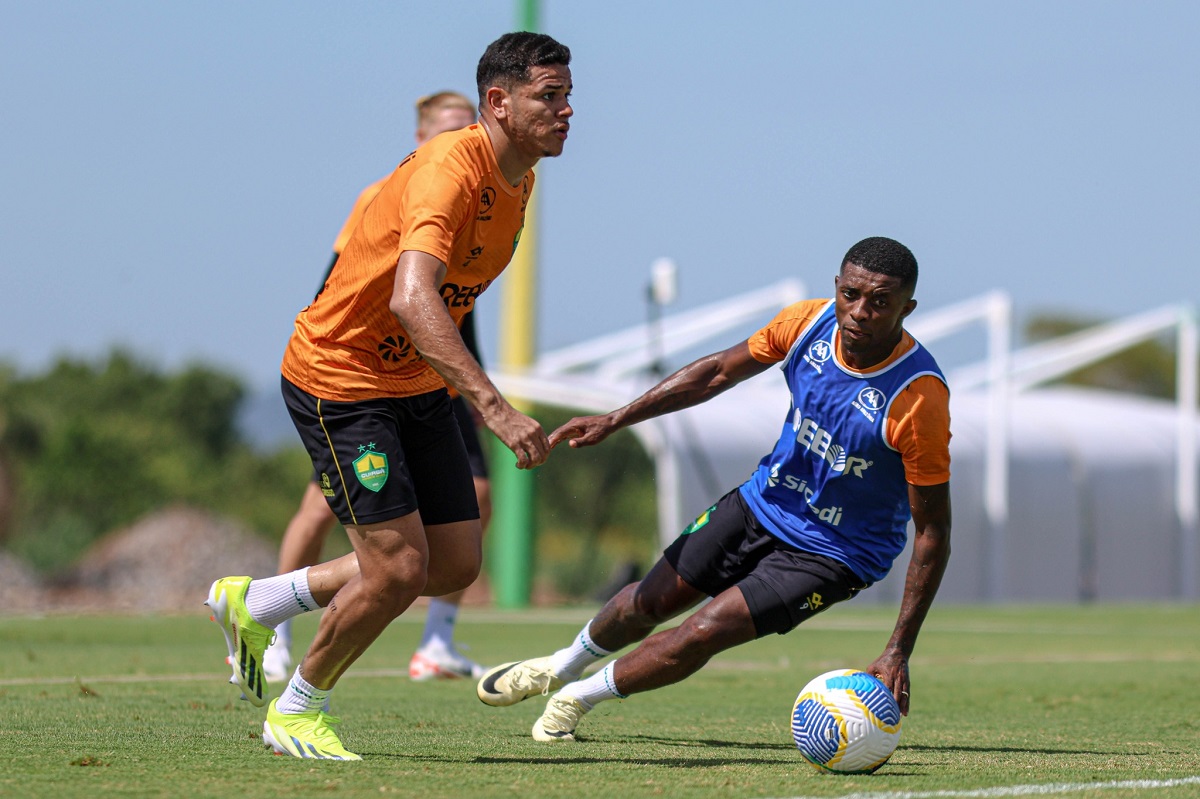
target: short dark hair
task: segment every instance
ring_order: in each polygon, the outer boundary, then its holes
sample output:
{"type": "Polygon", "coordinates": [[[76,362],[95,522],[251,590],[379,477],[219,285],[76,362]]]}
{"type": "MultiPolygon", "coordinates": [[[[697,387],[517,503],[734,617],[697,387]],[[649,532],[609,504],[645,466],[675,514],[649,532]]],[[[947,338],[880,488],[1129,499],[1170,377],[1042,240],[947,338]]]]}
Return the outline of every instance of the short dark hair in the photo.
{"type": "Polygon", "coordinates": [[[490,44],[478,62],[476,79],[480,102],[483,103],[487,89],[495,85],[509,90],[514,83],[528,82],[531,67],[555,65],[569,65],[571,57],[569,49],[546,34],[527,32],[515,32],[505,34],[490,44]]]}
{"type": "Polygon", "coordinates": [[[912,252],[900,242],[884,237],[869,237],[853,245],[844,257],[842,265],[851,264],[875,273],[899,278],[903,287],[907,289],[915,288],[918,276],[918,264],[912,252]]]}

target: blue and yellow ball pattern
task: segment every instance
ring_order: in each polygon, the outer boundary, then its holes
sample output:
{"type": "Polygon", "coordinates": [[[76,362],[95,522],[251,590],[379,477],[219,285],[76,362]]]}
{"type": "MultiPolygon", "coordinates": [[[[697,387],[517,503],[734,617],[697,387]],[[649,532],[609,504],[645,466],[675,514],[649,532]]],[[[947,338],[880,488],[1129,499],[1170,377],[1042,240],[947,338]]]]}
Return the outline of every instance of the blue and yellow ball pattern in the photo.
{"type": "Polygon", "coordinates": [[[799,694],[793,706],[791,725],[793,738],[801,754],[818,769],[837,773],[854,774],[872,773],[886,763],[896,749],[900,738],[901,714],[897,703],[890,690],[874,676],[856,669],[839,669],[822,674],[809,682],[799,694]]]}

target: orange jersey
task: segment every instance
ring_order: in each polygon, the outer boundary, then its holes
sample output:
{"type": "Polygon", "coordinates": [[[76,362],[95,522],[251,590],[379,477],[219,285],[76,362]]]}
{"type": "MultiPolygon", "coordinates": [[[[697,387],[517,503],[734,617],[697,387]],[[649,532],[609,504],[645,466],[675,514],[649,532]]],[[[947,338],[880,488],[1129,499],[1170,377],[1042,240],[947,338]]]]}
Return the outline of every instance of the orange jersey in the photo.
{"type": "MultiPolygon", "coordinates": [[[[886,424],[886,441],[902,455],[907,483],[915,485],[935,485],[947,482],[950,477],[949,441],[950,437],[949,393],[946,385],[935,376],[921,376],[916,379],[894,400],[886,424]]],[[[792,346],[816,319],[830,300],[819,299],[801,301],[785,308],[766,326],[751,336],[748,342],[751,356],[763,363],[778,363],[786,358],[792,346]]],[[[905,331],[899,344],[884,361],[871,367],[872,372],[886,367],[914,346],[915,340],[905,331]]],[[[835,339],[833,355],[848,372],[860,372],[845,365],[840,356],[840,332],[835,339]]]]}
{"type": "Polygon", "coordinates": [[[383,183],[374,199],[365,204],[359,223],[346,222],[352,231],[320,295],[299,314],[281,366],[284,377],[313,396],[344,402],[383,397],[411,396],[444,387],[444,381],[413,347],[410,336],[389,308],[399,255],[408,249],[428,253],[447,266],[440,293],[456,325],[473,308],[476,297],[506,268],[519,241],[534,176],[530,170],[515,188],[502,177],[486,129],[477,124],[438,136],[409,155],[383,183]]]}
{"type": "Polygon", "coordinates": [[[332,248],[334,253],[340,255],[349,240],[354,229],[362,218],[368,205],[379,193],[388,178],[384,178],[368,186],[361,192],[354,205],[351,212],[339,233],[332,248]]]}

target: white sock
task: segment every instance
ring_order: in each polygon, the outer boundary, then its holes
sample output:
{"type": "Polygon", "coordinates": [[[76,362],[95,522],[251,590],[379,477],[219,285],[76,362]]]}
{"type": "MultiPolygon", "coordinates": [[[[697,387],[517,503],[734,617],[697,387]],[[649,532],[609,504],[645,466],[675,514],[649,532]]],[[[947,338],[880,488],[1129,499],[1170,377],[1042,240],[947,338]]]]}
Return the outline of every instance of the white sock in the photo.
{"type": "Polygon", "coordinates": [[[551,657],[551,669],[556,675],[578,677],[588,666],[601,660],[613,653],[596,645],[590,635],[590,620],[580,632],[571,645],[556,652],[551,657]]]}
{"type": "Polygon", "coordinates": [[[254,619],[265,626],[274,628],[284,621],[305,612],[317,609],[318,605],[313,598],[308,584],[307,575],[309,566],[289,573],[268,578],[252,580],[247,589],[245,601],[248,610],[254,619]]]}
{"type": "Polygon", "coordinates": [[[557,694],[561,696],[575,699],[589,709],[599,702],[616,698],[623,699],[627,696],[619,692],[614,683],[613,672],[615,663],[609,663],[597,673],[585,679],[570,683],[562,688],[557,694]]]}
{"type": "Polygon", "coordinates": [[[280,713],[300,713],[318,710],[328,710],[332,689],[319,689],[304,680],[298,666],[287,686],[277,702],[276,707],[280,713]]]}
{"type": "Polygon", "coordinates": [[[455,604],[436,598],[432,598],[429,603],[427,616],[422,639],[419,648],[439,644],[449,651],[454,649],[453,638],[459,607],[455,604]]]}

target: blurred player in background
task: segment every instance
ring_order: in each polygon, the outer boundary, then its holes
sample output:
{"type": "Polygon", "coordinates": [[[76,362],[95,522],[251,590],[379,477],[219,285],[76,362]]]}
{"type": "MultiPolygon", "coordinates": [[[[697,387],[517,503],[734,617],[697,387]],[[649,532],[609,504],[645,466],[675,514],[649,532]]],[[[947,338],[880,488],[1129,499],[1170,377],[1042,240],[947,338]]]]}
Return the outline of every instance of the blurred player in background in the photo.
{"type": "Polygon", "coordinates": [[[507,33],[489,45],[477,65],[480,123],[436,136],[402,161],[367,207],[319,296],[299,314],[281,366],[281,390],[297,430],[311,457],[321,490],[345,529],[355,552],[332,561],[269,578],[225,577],[213,582],[206,602],[224,635],[237,683],[254,706],[268,704],[261,662],[278,623],[323,606],[317,634],[280,697],[269,702],[262,741],[277,753],[299,758],[358,760],[332,728],[339,722],[325,711],[340,677],[418,596],[440,596],[467,588],[479,575],[482,531],[466,448],[446,388],[454,388],[479,412],[485,425],[516,457],[516,468],[530,469],[544,463],[551,445],[542,426],[510,405],[467,350],[457,324],[508,264],[519,241],[539,159],[562,154],[572,118],[570,50],[543,33],[507,33]]]}
{"type": "MultiPolygon", "coordinates": [[[[426,623],[421,641],[409,664],[409,677],[417,682],[443,678],[480,677],[485,669],[461,654],[454,643],[454,631],[459,607],[465,594],[465,590],[430,599],[426,623]]],[[[284,574],[319,563],[323,545],[336,519],[315,479],[307,487],[298,509],[287,527],[280,547],[278,573],[284,574]]],[[[416,104],[417,122],[415,137],[418,147],[441,133],[460,129],[475,123],[477,109],[466,96],[455,92],[444,91],[421,98],[416,104]]],[[[486,531],[491,514],[491,494],[486,462],[479,436],[474,411],[456,392],[451,400],[468,452],[480,513],[481,527],[486,531]]],[[[265,653],[263,667],[268,681],[279,682],[289,680],[294,666],[291,656],[291,622],[287,619],[276,628],[276,639],[265,653]]],[[[353,231],[362,218],[366,208],[382,188],[386,178],[372,184],[362,191],[334,243],[332,260],[322,281],[323,287],[353,231]]],[[[476,360],[482,363],[477,346],[473,313],[468,313],[461,322],[460,331],[467,349],[476,360]]]]}
{"type": "Polygon", "coordinates": [[[916,529],[898,620],[882,654],[867,668],[892,690],[904,715],[909,712],[909,659],[950,555],[949,440],[948,388],[934,358],[902,328],[916,304],[917,263],[910,250],[892,239],[877,237],[861,241],[846,253],[835,281],[835,299],[793,303],[747,340],[687,365],[628,405],[609,414],[573,419],[552,433],[551,445],[592,446],[624,427],[705,401],[779,363],[792,398],[779,440],[748,481],[719,499],[674,541],[644,579],[623,589],[586,625],[571,644],[550,656],[496,666],[478,682],[477,695],[486,705],[505,706],[558,689],[533,727],[533,739],[544,742],[573,741],[580,718],[600,702],[670,685],[696,673],[714,654],[773,633],[784,634],[828,607],[851,598],[886,575],[905,544],[910,516],[916,529]],[[638,647],[585,678],[585,668],[638,641],[638,647]],[[676,627],[655,633],[655,627],[700,604],[707,597],[713,598],[676,627]]]}

